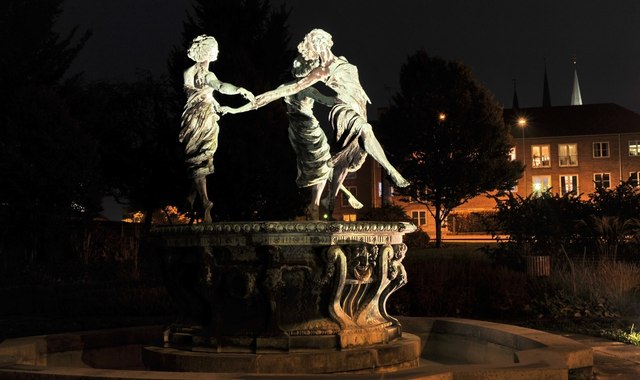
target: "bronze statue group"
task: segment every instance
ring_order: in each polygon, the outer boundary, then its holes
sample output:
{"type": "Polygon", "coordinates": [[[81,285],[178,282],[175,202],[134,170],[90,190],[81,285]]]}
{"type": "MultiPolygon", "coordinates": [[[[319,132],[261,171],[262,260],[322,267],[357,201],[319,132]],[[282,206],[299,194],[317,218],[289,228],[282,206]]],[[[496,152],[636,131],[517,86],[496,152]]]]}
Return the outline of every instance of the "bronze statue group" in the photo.
{"type": "Polygon", "coordinates": [[[187,163],[193,182],[191,191],[187,199],[192,211],[197,200],[202,210],[204,222],[210,224],[212,203],[208,198],[206,186],[206,176],[214,172],[213,156],[217,148],[220,116],[229,113],[239,113],[257,109],[277,99],[285,98],[289,121],[289,139],[297,157],[297,186],[302,187],[311,187],[311,201],[306,210],[307,220],[320,220],[319,209],[321,201],[330,216],[339,191],[343,191],[352,207],[357,209],[363,206],[342,184],[349,172],[358,171],[368,153],[385,169],[396,186],[405,187],[410,184],[389,162],[367,119],[366,106],[370,101],[360,83],[357,68],[342,57],[335,56],[331,50],[333,43],[331,35],[323,30],[315,29],[308,33],[297,47],[299,54],[294,61],[292,71],[294,80],[266,93],[256,96],[246,89],[222,82],[208,69],[209,63],[215,61],[218,55],[218,44],[213,37],[204,35],[194,38],[188,52],[188,57],[196,63],[184,72],[184,88],[188,97],[183,113],[179,138],[185,149],[187,163]],[[329,118],[336,138],[332,153],[327,139],[313,111],[315,102],[331,108],[329,118]],[[241,95],[250,102],[241,107],[233,108],[219,105],[213,96],[214,91],[229,95],[241,95]],[[321,81],[335,92],[335,96],[326,96],[312,86],[321,81]],[[327,183],[328,189],[325,199],[320,199],[327,183]]]}

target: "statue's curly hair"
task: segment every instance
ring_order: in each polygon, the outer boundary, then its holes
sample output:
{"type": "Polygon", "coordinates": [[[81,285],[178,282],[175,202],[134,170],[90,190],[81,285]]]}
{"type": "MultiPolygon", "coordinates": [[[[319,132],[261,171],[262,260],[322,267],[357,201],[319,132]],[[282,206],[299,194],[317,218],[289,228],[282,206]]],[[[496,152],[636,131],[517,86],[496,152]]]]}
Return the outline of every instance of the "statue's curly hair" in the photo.
{"type": "Polygon", "coordinates": [[[309,39],[312,43],[315,48],[323,46],[329,49],[333,46],[333,42],[331,34],[321,29],[312,29],[305,37],[305,39],[309,39]]]}
{"type": "Polygon", "coordinates": [[[203,34],[193,39],[191,44],[188,50],[187,54],[189,58],[196,62],[202,62],[208,60],[213,49],[218,50],[218,44],[215,38],[211,36],[208,36],[203,34]]]}

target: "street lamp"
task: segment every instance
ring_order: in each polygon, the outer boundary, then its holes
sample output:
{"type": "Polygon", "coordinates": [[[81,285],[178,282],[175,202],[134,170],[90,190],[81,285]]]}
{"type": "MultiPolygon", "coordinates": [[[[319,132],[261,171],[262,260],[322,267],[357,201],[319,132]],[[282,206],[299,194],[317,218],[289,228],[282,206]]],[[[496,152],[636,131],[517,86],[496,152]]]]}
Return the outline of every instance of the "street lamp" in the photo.
{"type": "Polygon", "coordinates": [[[527,119],[523,117],[519,117],[517,121],[518,126],[521,128],[522,134],[522,160],[524,165],[523,178],[523,195],[525,196],[527,195],[526,172],[526,167],[527,167],[526,163],[525,152],[525,128],[527,125],[527,119]]]}

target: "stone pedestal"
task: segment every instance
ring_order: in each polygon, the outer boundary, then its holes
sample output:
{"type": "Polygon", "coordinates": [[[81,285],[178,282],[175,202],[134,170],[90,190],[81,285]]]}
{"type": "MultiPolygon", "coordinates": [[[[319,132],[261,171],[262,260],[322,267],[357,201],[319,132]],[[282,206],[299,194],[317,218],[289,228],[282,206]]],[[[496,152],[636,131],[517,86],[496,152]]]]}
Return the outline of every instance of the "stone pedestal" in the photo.
{"type": "MultiPolygon", "coordinates": [[[[391,294],[406,283],[406,273],[401,263],[407,251],[401,236],[416,229],[409,223],[356,222],[315,222],[270,222],[222,223],[156,228],[152,232],[166,243],[164,256],[168,290],[181,313],[181,317],[164,331],[165,352],[156,348],[145,352],[150,369],[177,370],[175,362],[180,361],[182,370],[197,371],[211,366],[192,363],[212,362],[223,357],[250,361],[253,354],[297,353],[296,357],[315,356],[319,351],[349,352],[351,356],[368,356],[372,349],[399,347],[396,358],[381,366],[397,365],[401,367],[416,365],[419,349],[414,341],[402,339],[401,327],[397,320],[387,314],[385,304],[391,294]]],[[[288,372],[337,372],[371,368],[371,360],[363,360],[364,368],[353,368],[353,361],[341,367],[336,365],[314,371],[300,359],[301,368],[288,372]]]]}

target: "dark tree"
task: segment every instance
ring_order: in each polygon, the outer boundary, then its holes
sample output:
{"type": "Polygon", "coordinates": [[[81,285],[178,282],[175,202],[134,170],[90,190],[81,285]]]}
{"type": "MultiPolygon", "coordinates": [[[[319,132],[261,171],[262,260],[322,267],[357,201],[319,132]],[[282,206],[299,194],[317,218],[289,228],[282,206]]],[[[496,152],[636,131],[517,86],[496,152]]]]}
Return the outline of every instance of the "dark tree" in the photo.
{"type": "MultiPolygon", "coordinates": [[[[170,205],[180,205],[183,200],[181,194],[186,191],[181,184],[186,183],[186,174],[181,161],[181,150],[175,135],[175,126],[179,121],[179,116],[171,105],[173,101],[168,80],[141,74],[140,80],[130,83],[96,83],[86,86],[82,96],[75,101],[81,119],[100,143],[98,150],[100,157],[100,170],[103,175],[107,193],[114,196],[119,202],[128,205],[131,209],[144,211],[146,215],[152,215],[154,210],[170,205]]],[[[151,223],[151,217],[144,220],[151,223]]]]}
{"type": "Polygon", "coordinates": [[[502,109],[487,89],[473,78],[471,70],[462,63],[429,56],[426,52],[421,50],[410,56],[400,71],[400,90],[393,98],[388,112],[381,117],[381,125],[385,139],[385,146],[398,162],[401,173],[412,183],[410,187],[398,190],[415,201],[427,205],[436,222],[436,246],[440,247],[442,223],[452,210],[475,196],[494,190],[507,190],[514,186],[522,171],[521,163],[510,160],[509,152],[513,145],[508,129],[503,122],[502,109]]]}
{"type": "Polygon", "coordinates": [[[0,40],[0,90],[4,96],[12,94],[16,89],[31,85],[42,86],[58,85],[63,77],[67,72],[70,65],[89,38],[91,33],[87,31],[81,36],[77,36],[78,28],[74,28],[67,36],[62,37],[53,30],[55,24],[62,11],[63,0],[5,0],[0,5],[0,32],[3,37],[0,40]]]}
{"type": "Polygon", "coordinates": [[[3,36],[0,43],[0,108],[0,183],[0,209],[12,218],[42,223],[44,217],[91,216],[100,210],[100,187],[96,169],[95,143],[74,118],[67,101],[69,95],[78,89],[73,80],[62,81],[69,66],[89,36],[89,32],[75,39],[76,29],[64,38],[52,30],[61,10],[61,0],[7,0],[0,5],[0,32],[3,36]]]}
{"type": "Polygon", "coordinates": [[[51,260],[70,253],[67,237],[72,226],[90,221],[101,209],[102,187],[97,165],[96,142],[85,130],[74,116],[69,97],[79,89],[79,76],[68,77],[69,66],[89,37],[89,32],[77,37],[77,28],[64,37],[52,30],[62,10],[62,0],[7,0],[0,3],[0,149],[0,275],[4,278],[16,273],[20,265],[31,265],[37,260],[51,260]]]}
{"type": "MultiPolygon", "coordinates": [[[[295,184],[295,155],[288,142],[286,110],[282,102],[276,102],[260,110],[237,115],[224,115],[220,121],[219,147],[214,157],[215,172],[208,177],[209,195],[214,204],[212,214],[214,220],[245,219],[289,219],[301,212],[303,201],[295,184]]],[[[184,24],[183,45],[175,49],[169,63],[176,91],[179,95],[176,102],[176,112],[180,112],[186,98],[182,94],[183,69],[194,63],[188,61],[186,50],[193,38],[202,34],[212,35],[218,41],[220,52],[218,60],[211,65],[211,69],[221,81],[244,87],[256,94],[272,89],[291,79],[290,72],[294,55],[292,50],[288,47],[290,38],[287,22],[289,12],[284,7],[274,8],[268,0],[246,0],[240,1],[218,0],[196,0],[192,13],[184,24]]],[[[239,96],[232,97],[216,94],[217,99],[221,105],[239,106],[245,101],[239,96]]],[[[177,139],[179,122],[173,129],[177,139]]]]}

